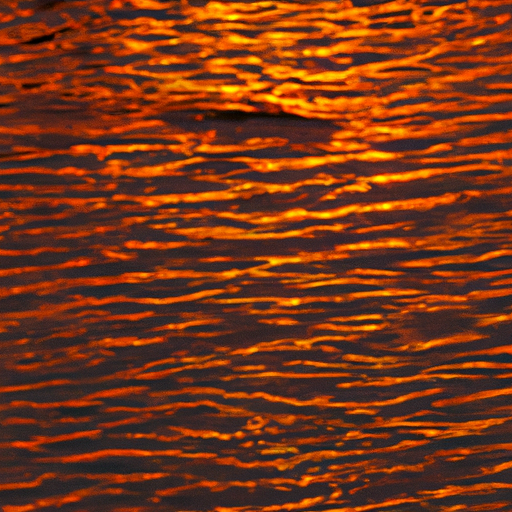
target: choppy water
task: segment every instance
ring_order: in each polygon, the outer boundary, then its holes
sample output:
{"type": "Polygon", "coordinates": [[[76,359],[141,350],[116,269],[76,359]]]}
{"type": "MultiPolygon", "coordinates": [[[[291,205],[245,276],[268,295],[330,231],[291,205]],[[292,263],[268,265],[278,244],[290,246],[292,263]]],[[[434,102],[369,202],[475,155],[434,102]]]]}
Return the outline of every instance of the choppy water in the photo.
{"type": "Polygon", "coordinates": [[[233,512],[326,511],[347,512],[512,511],[512,300],[512,21],[510,0],[467,2],[400,0],[371,6],[371,1],[250,1],[230,2],[133,0],[52,2],[3,0],[0,7],[0,344],[0,506],[3,512],[53,511],[100,512],[199,511],[233,512]]]}

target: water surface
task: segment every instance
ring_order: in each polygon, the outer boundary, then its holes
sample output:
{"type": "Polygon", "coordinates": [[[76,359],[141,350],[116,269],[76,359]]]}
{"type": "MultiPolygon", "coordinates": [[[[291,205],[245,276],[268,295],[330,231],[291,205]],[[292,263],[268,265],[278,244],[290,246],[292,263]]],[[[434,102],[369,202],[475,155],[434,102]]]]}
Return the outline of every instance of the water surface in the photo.
{"type": "Polygon", "coordinates": [[[340,512],[506,511],[511,509],[512,247],[511,155],[512,3],[508,1],[454,2],[439,0],[351,1],[30,1],[4,0],[0,9],[0,340],[2,352],[0,378],[0,502],[3,512],[53,511],[100,512],[206,511],[225,512],[333,511],[340,512]]]}

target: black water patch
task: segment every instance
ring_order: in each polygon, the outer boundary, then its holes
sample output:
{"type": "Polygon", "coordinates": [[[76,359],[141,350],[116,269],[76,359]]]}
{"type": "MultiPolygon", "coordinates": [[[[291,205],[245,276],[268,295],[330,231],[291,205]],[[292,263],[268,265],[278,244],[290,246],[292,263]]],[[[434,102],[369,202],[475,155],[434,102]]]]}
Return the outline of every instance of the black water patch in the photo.
{"type": "Polygon", "coordinates": [[[427,138],[419,138],[399,139],[387,141],[379,143],[373,143],[372,146],[379,151],[386,151],[390,152],[401,151],[419,151],[427,149],[432,146],[444,143],[450,142],[454,139],[448,138],[435,138],[429,137],[427,138]]]}
{"type": "Polygon", "coordinates": [[[99,405],[85,405],[76,407],[70,406],[60,406],[55,409],[60,415],[64,417],[79,418],[89,416],[94,416],[98,415],[100,407],[99,405]]]}
{"type": "Polygon", "coordinates": [[[37,5],[37,9],[40,10],[49,10],[53,9],[58,6],[62,6],[63,3],[64,5],[64,0],[47,0],[49,1],[42,0],[38,0],[36,1],[37,5]]]}
{"type": "Polygon", "coordinates": [[[23,42],[21,44],[31,45],[46,42],[52,41],[55,37],[56,33],[51,33],[53,34],[49,34],[36,37],[33,38],[23,42]]]}
{"type": "Polygon", "coordinates": [[[51,41],[53,41],[56,35],[62,33],[72,30],[70,29],[72,28],[66,27],[51,33],[38,36],[32,38],[25,41],[22,41],[21,44],[26,45],[33,45],[51,41]]]}
{"type": "Polygon", "coordinates": [[[29,90],[38,88],[45,84],[43,83],[45,82],[36,82],[32,83],[24,83],[20,86],[24,89],[25,89],[29,90]]]}
{"type": "Polygon", "coordinates": [[[394,53],[367,52],[366,52],[358,52],[351,54],[336,54],[335,57],[351,57],[354,66],[365,65],[369,63],[386,61],[395,59],[399,57],[394,53]]]}
{"type": "Polygon", "coordinates": [[[410,22],[380,22],[376,23],[369,24],[369,28],[374,29],[410,29],[415,28],[415,27],[414,23],[410,22]]]}
{"type": "Polygon", "coordinates": [[[388,3],[393,0],[352,0],[352,3],[354,7],[369,7],[386,3],[388,3]]]}
{"type": "Polygon", "coordinates": [[[383,19],[395,17],[400,16],[406,16],[411,15],[412,11],[412,9],[405,9],[407,10],[394,11],[390,12],[380,13],[373,15],[369,16],[369,19],[383,19]]]}
{"type": "Polygon", "coordinates": [[[295,114],[284,112],[265,112],[267,111],[250,112],[239,110],[210,110],[205,113],[205,118],[235,122],[243,122],[251,119],[258,118],[260,119],[269,118],[298,119],[306,119],[303,117],[295,114]]]}

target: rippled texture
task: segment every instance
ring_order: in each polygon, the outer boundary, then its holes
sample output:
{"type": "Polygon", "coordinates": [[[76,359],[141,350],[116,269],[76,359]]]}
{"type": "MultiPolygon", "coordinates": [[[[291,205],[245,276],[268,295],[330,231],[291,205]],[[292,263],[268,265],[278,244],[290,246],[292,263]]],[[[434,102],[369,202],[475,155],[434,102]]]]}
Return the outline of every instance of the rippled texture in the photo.
{"type": "Polygon", "coordinates": [[[2,512],[61,511],[92,512],[205,511],[225,512],[334,511],[338,512],[507,511],[512,510],[512,341],[512,143],[512,3],[508,0],[455,3],[446,0],[340,1],[34,1],[3,0],[0,10],[0,312],[0,422],[0,504],[2,512]]]}

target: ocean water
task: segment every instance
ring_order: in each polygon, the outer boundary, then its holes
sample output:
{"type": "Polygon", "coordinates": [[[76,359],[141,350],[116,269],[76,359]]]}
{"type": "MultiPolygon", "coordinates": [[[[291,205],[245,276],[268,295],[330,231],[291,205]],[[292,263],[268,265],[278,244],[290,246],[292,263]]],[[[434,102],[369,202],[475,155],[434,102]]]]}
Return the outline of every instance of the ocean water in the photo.
{"type": "Polygon", "coordinates": [[[281,1],[122,0],[32,1],[2,0],[0,7],[0,506],[1,512],[286,512],[470,512],[512,510],[512,4],[509,0],[281,1]]]}

